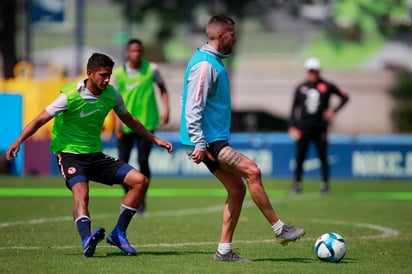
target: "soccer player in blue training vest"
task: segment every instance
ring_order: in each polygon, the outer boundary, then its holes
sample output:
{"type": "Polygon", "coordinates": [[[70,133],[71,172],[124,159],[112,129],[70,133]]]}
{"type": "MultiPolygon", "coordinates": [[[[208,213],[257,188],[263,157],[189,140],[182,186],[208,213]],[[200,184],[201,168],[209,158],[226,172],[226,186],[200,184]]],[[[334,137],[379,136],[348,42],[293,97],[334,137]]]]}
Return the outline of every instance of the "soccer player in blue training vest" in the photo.
{"type": "Polygon", "coordinates": [[[73,217],[82,242],[83,252],[86,257],[93,257],[97,245],[104,237],[105,230],[100,227],[91,234],[91,218],[88,210],[89,194],[89,179],[108,185],[118,184],[129,187],[129,190],[122,200],[121,212],[116,225],[106,240],[110,244],[116,246],[127,255],[136,255],[136,251],[130,244],[126,236],[126,230],[137,208],[144,197],[148,184],[148,179],[142,174],[128,164],[104,154],[100,136],[105,118],[112,108],[120,119],[134,131],[158,146],[166,149],[170,154],[174,148],[169,142],[157,138],[129,113],[119,92],[112,87],[109,83],[114,63],[111,58],[103,54],[95,53],[89,58],[87,65],[87,78],[77,83],[72,83],[61,89],[61,94],[24,128],[20,136],[9,147],[6,154],[8,161],[17,156],[21,144],[41,127],[54,117],[54,122],[50,147],[56,155],[57,162],[67,186],[72,192],[74,200],[73,217]]]}
{"type": "Polygon", "coordinates": [[[322,172],[322,180],[320,190],[320,194],[328,194],[330,190],[329,183],[329,169],[327,156],[328,136],[328,126],[335,114],[348,102],[349,98],[348,94],[342,89],[327,81],[321,77],[321,66],[320,62],[317,58],[311,57],[306,60],[304,65],[306,72],[306,80],[298,85],[295,90],[294,95],[290,118],[290,127],[288,131],[291,136],[296,142],[296,159],[295,180],[290,190],[291,194],[302,192],[302,184],[303,164],[311,141],[313,141],[316,147],[321,164],[322,172]],[[333,108],[329,104],[330,98],[335,95],[339,98],[339,103],[333,108]]]}
{"type": "Polygon", "coordinates": [[[197,164],[203,162],[214,176],[221,182],[228,192],[228,196],[223,211],[223,221],[220,239],[215,256],[215,261],[226,261],[245,262],[250,260],[241,257],[232,250],[232,239],[240,214],[246,191],[242,178],[246,179],[252,199],[261,211],[273,230],[279,242],[283,245],[301,238],[305,233],[304,229],[285,225],[277,216],[265,191],[261,178],[261,172],[257,165],[247,157],[233,148],[229,144],[230,134],[231,106],[229,78],[221,59],[228,58],[236,41],[234,21],[225,15],[217,15],[210,18],[207,24],[206,31],[208,42],[194,53],[188,64],[184,78],[184,87],[182,97],[182,112],[180,128],[180,135],[181,141],[186,147],[189,157],[197,164]]]}

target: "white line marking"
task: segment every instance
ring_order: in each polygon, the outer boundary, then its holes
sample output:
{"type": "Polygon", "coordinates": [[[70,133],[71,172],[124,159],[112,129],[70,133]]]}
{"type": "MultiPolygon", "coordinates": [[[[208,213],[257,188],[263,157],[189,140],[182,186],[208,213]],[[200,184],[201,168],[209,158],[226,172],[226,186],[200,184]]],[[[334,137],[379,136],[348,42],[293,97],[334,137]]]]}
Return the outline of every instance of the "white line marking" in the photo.
{"type": "MultiPolygon", "coordinates": [[[[8,222],[0,223],[0,228],[15,226],[22,225],[26,225],[28,224],[33,225],[47,223],[54,222],[69,221],[73,221],[73,217],[69,216],[62,216],[64,217],[46,218],[36,219],[21,221],[8,222]]],[[[93,216],[93,219],[100,219],[107,218],[113,215],[105,214],[97,214],[93,216]]]]}
{"type": "MultiPolygon", "coordinates": [[[[218,205],[201,208],[192,208],[186,209],[165,211],[161,211],[150,213],[145,213],[144,218],[163,217],[168,217],[183,216],[203,214],[214,213],[223,211],[223,204],[218,205]]],[[[20,221],[8,222],[0,223],[0,228],[22,225],[30,224],[31,225],[53,222],[69,221],[73,221],[73,218],[70,216],[62,216],[64,217],[46,218],[36,219],[20,221]]],[[[279,198],[271,203],[278,203],[285,200],[307,200],[317,198],[320,196],[316,193],[309,193],[307,194],[303,194],[298,196],[294,196],[279,198]]],[[[115,214],[96,214],[92,216],[92,219],[101,219],[110,218],[119,215],[115,214]]],[[[256,205],[250,200],[246,200],[243,204],[243,208],[250,208],[256,205]]]]}
{"type": "Polygon", "coordinates": [[[339,225],[348,225],[352,226],[368,228],[372,230],[376,230],[382,232],[382,234],[366,236],[361,236],[355,238],[362,239],[369,239],[380,238],[395,237],[400,235],[399,231],[394,229],[381,226],[373,224],[355,222],[351,222],[335,220],[334,220],[312,219],[311,222],[318,223],[336,224],[339,225]]]}

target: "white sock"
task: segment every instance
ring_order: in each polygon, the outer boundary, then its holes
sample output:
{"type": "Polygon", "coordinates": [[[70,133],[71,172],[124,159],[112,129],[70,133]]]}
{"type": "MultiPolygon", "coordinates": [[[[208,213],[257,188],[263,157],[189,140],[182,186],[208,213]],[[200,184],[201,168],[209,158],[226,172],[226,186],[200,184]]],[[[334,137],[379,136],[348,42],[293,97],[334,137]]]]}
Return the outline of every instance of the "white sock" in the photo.
{"type": "Polygon", "coordinates": [[[272,227],[273,230],[277,236],[281,234],[283,225],[285,224],[279,219],[272,227]]]}
{"type": "Polygon", "coordinates": [[[228,253],[232,250],[232,243],[219,243],[218,246],[218,252],[223,255],[224,255],[228,253]]]}
{"type": "Polygon", "coordinates": [[[121,204],[121,206],[120,210],[121,208],[120,213],[121,213],[127,209],[135,212],[138,210],[135,208],[129,207],[123,204],[121,204]]]}

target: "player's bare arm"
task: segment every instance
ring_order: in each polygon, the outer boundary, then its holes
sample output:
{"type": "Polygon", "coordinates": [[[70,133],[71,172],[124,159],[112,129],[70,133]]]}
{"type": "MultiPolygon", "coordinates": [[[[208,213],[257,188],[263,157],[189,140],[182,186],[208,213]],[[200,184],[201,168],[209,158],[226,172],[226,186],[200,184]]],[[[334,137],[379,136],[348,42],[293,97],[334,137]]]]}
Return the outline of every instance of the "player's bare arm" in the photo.
{"type": "Polygon", "coordinates": [[[163,125],[168,123],[169,122],[170,110],[169,98],[166,86],[162,83],[158,85],[161,93],[161,99],[163,103],[164,109],[164,110],[161,116],[161,124],[163,125]]]}
{"type": "Polygon", "coordinates": [[[143,137],[157,145],[157,146],[166,148],[169,153],[173,153],[173,148],[172,144],[165,140],[160,139],[158,138],[148,130],[145,128],[143,124],[129,113],[123,115],[119,115],[120,120],[125,124],[137,134],[143,137]]]}
{"type": "Polygon", "coordinates": [[[17,157],[18,153],[20,149],[20,145],[28,138],[33,135],[36,131],[54,117],[44,110],[25,127],[20,135],[15,141],[14,143],[10,145],[6,153],[6,156],[7,160],[11,160],[12,158],[17,157]]]}

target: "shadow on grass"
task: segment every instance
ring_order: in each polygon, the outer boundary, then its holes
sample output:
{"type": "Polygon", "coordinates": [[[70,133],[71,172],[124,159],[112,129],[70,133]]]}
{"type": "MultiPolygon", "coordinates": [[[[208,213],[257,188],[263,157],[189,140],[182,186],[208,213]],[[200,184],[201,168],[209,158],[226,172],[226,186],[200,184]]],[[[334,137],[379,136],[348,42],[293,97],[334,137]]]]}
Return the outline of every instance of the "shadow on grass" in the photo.
{"type": "MultiPolygon", "coordinates": [[[[181,256],[189,254],[210,254],[210,255],[214,254],[214,253],[202,251],[184,251],[180,252],[176,251],[138,251],[137,254],[137,256],[147,255],[160,256],[164,256],[179,255],[181,256]]],[[[108,257],[115,256],[128,256],[120,251],[118,252],[110,252],[106,253],[107,258],[108,257]]]]}
{"type": "Polygon", "coordinates": [[[271,262],[282,262],[307,263],[315,261],[317,261],[317,259],[300,258],[296,258],[297,257],[293,258],[267,258],[253,259],[253,262],[266,262],[264,261],[271,262]]]}
{"type": "Polygon", "coordinates": [[[300,258],[294,257],[296,258],[267,258],[253,259],[252,262],[284,262],[303,263],[311,263],[318,262],[328,264],[351,264],[356,263],[356,259],[350,258],[344,258],[341,262],[337,263],[332,263],[324,261],[325,262],[323,262],[316,258],[300,258]]]}

